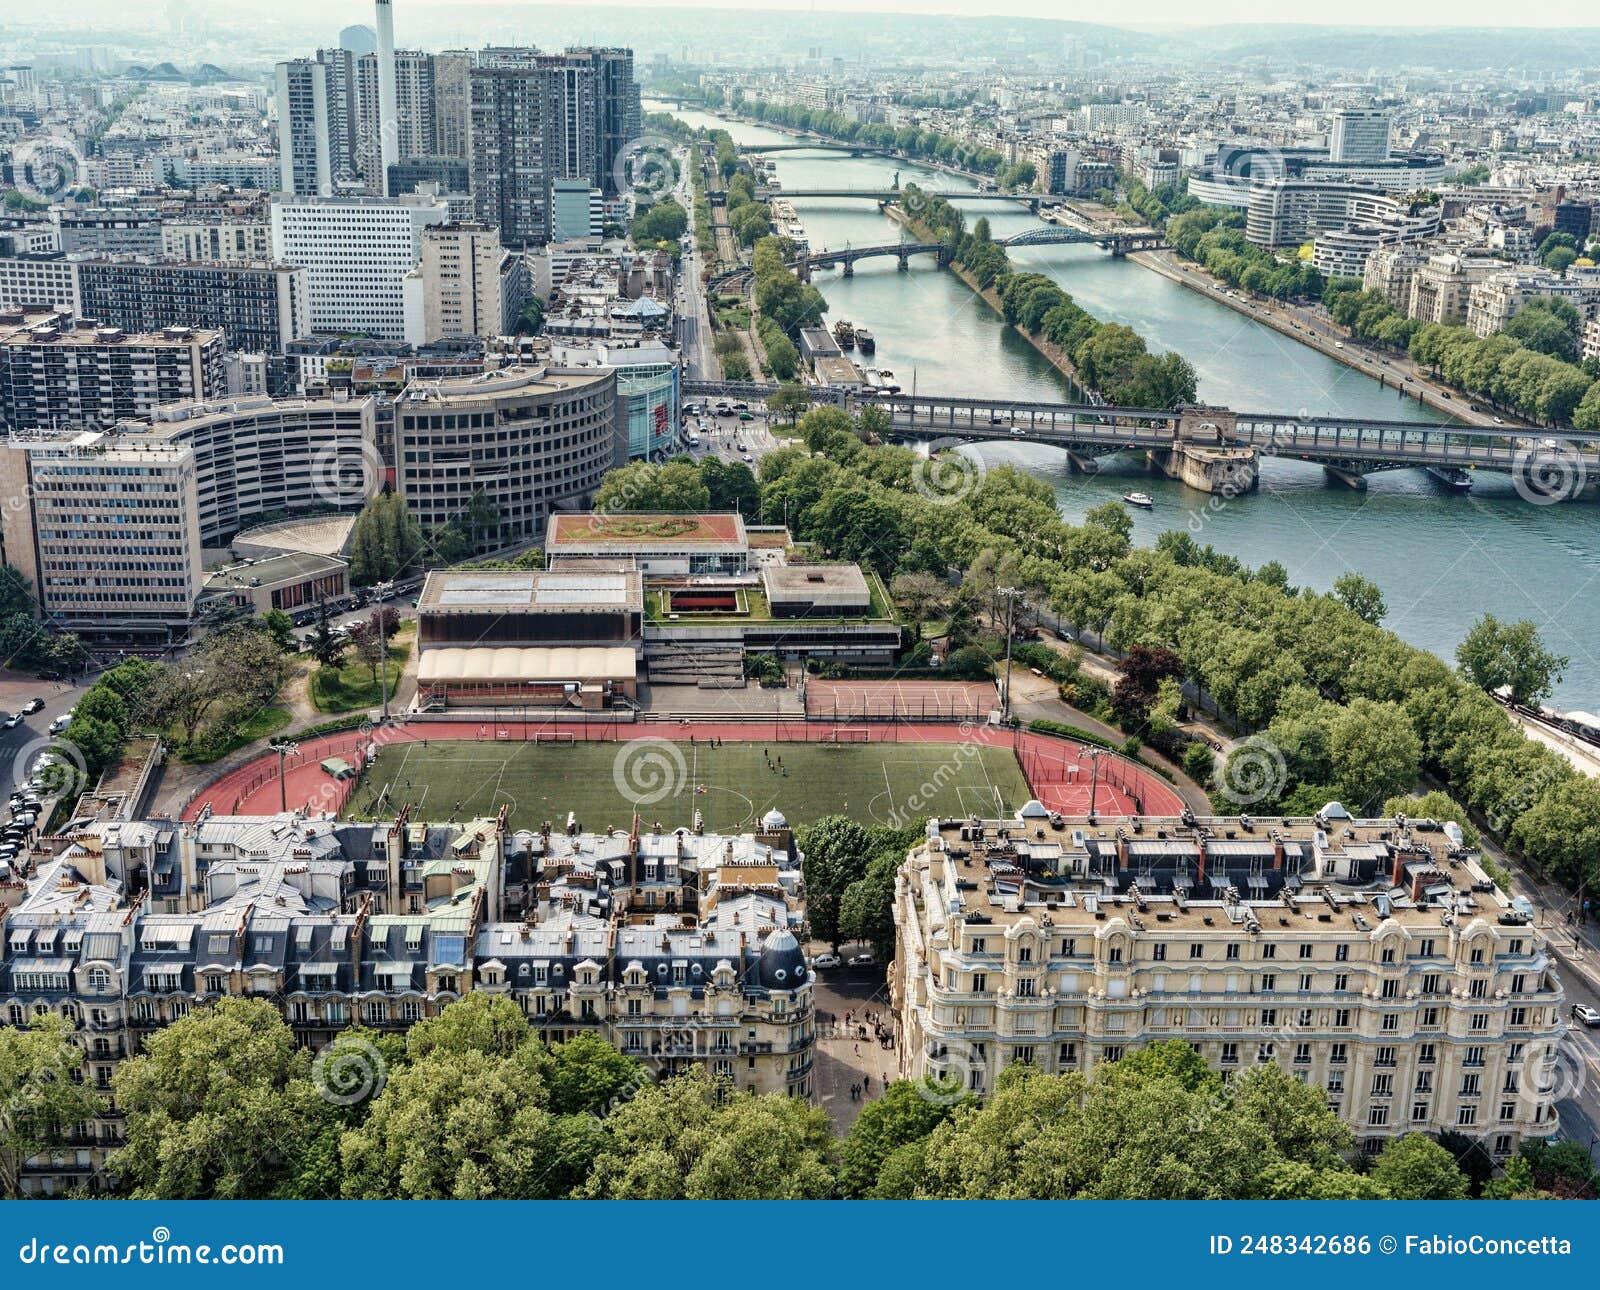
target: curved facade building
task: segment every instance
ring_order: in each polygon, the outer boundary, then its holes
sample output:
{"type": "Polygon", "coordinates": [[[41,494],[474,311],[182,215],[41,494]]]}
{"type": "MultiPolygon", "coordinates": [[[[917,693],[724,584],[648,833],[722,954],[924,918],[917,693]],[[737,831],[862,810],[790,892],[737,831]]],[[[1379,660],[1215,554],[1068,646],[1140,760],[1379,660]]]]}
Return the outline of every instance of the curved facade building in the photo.
{"type": "Polygon", "coordinates": [[[371,397],[281,400],[260,397],[235,401],[175,404],[156,409],[148,423],[119,426],[121,433],[186,446],[194,451],[199,529],[204,546],[217,546],[264,516],[297,512],[359,509],[384,483],[384,469],[376,447],[375,402],[371,397]]]}
{"type": "Polygon", "coordinates": [[[426,534],[459,520],[467,522],[473,497],[481,491],[494,511],[486,523],[481,505],[473,541],[480,552],[540,540],[553,510],[584,509],[606,473],[627,460],[626,428],[619,424],[617,373],[609,368],[570,370],[517,365],[477,377],[410,385],[395,408],[397,486],[426,534]]]}
{"type": "Polygon", "coordinates": [[[1407,203],[1387,192],[1367,185],[1309,180],[1283,180],[1251,186],[1246,217],[1246,235],[1251,242],[1264,247],[1297,246],[1322,233],[1368,223],[1387,223],[1408,219],[1407,203]]]}

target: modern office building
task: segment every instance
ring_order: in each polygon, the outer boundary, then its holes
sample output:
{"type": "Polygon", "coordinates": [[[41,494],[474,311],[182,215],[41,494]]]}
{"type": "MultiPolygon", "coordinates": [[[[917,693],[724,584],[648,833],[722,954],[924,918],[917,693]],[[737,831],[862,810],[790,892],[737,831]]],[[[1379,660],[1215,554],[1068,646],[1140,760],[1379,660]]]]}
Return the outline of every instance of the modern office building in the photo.
{"type": "Polygon", "coordinates": [[[1561,986],[1530,908],[1500,891],[1464,847],[1458,826],[1431,820],[1354,820],[1335,802],[1314,819],[1153,818],[1066,822],[1033,802],[1008,821],[933,821],[897,876],[893,910],[898,942],[891,984],[901,1076],[942,1080],[982,1098],[1007,1066],[1020,1061],[1050,1072],[1093,1072],[1152,1041],[1185,1040],[1226,1077],[1271,1061],[1320,1089],[1368,1154],[1406,1132],[1462,1132],[1503,1160],[1526,1138],[1551,1136],[1559,1128],[1548,1077],[1563,1030],[1561,986]]]}
{"type": "Polygon", "coordinates": [[[1439,208],[1429,207],[1412,216],[1405,202],[1388,191],[1362,184],[1302,179],[1279,179],[1251,184],[1247,201],[1246,234],[1250,241],[1263,247],[1298,246],[1320,234],[1362,224],[1390,224],[1400,228],[1439,228],[1439,208]]]}
{"type": "Polygon", "coordinates": [[[145,417],[162,404],[210,397],[225,390],[223,338],[219,332],[175,327],[152,333],[131,333],[53,312],[29,313],[14,309],[0,314],[0,425],[19,430],[108,427],[121,420],[145,417]]]}
{"type": "Polygon", "coordinates": [[[26,502],[0,511],[0,543],[6,564],[17,569],[33,588],[40,615],[59,628],[94,637],[163,645],[186,635],[193,605],[203,582],[202,541],[198,521],[196,459],[188,446],[115,436],[100,431],[14,433],[0,444],[0,476],[6,495],[26,502]]]}
{"type": "Polygon", "coordinates": [[[58,251],[17,254],[0,258],[0,309],[54,310],[73,315],[79,314],[77,264],[58,251]]]}
{"type": "Polygon", "coordinates": [[[162,257],[171,261],[214,264],[252,264],[271,259],[271,227],[265,218],[245,216],[216,216],[164,221],[162,228],[162,257]]]}
{"type": "Polygon", "coordinates": [[[57,249],[67,254],[82,253],[101,255],[136,255],[159,256],[162,252],[162,214],[157,210],[138,208],[90,208],[69,210],[57,208],[52,210],[51,217],[58,231],[57,249]]]}
{"type": "Polygon", "coordinates": [[[501,261],[508,253],[500,245],[498,231],[485,224],[450,224],[436,225],[423,230],[420,269],[423,298],[423,343],[429,343],[446,337],[493,336],[502,333],[505,321],[501,285],[501,261]]]}
{"type": "Polygon", "coordinates": [[[552,240],[552,209],[560,109],[561,76],[559,69],[541,65],[532,58],[513,57],[509,51],[497,51],[471,70],[471,184],[477,218],[498,229],[503,245],[514,247],[540,246],[552,240]]]}
{"type": "Polygon", "coordinates": [[[308,269],[272,263],[202,264],[88,260],[77,264],[80,315],[129,332],[154,331],[175,325],[220,330],[227,348],[281,356],[287,343],[312,331],[308,269]]]}
{"type": "Polygon", "coordinates": [[[415,194],[393,199],[357,197],[314,198],[279,196],[271,204],[273,259],[306,269],[312,331],[363,334],[392,339],[405,339],[405,280],[418,263],[423,228],[448,220],[448,206],[431,196],[415,194]]]}
{"type": "Polygon", "coordinates": [[[572,344],[551,346],[551,361],[565,368],[608,367],[616,370],[620,420],[626,428],[627,449],[630,460],[658,460],[674,451],[678,445],[681,416],[681,371],[676,352],[658,343],[651,341],[632,346],[601,343],[590,346],[572,344]]]}
{"type": "Polygon", "coordinates": [[[328,68],[319,60],[301,58],[278,63],[275,69],[276,104],[280,174],[279,186],[283,192],[304,196],[330,196],[333,192],[334,165],[331,150],[328,68]]]}
{"type": "Polygon", "coordinates": [[[412,383],[394,406],[398,490],[425,533],[453,524],[465,531],[477,550],[485,552],[541,539],[552,512],[584,509],[606,473],[628,459],[618,419],[616,373],[609,369],[576,370],[514,366],[473,378],[412,383]]]}
{"type": "Polygon", "coordinates": [[[1336,163],[1379,163],[1387,161],[1391,154],[1391,113],[1385,109],[1365,109],[1345,108],[1334,112],[1331,122],[1329,137],[1329,156],[1336,163]]]}
{"type": "Polygon", "coordinates": [[[223,546],[233,535],[270,515],[357,510],[378,493],[389,477],[377,444],[377,401],[369,396],[272,400],[264,397],[169,404],[139,424],[120,426],[121,440],[169,443],[191,449],[195,462],[197,525],[205,546],[223,546]]]}
{"type": "MultiPolygon", "coordinates": [[[[406,809],[378,825],[297,815],[96,822],[63,839],[16,894],[0,947],[0,1018],[15,1026],[41,1011],[68,1017],[86,1048],[85,1081],[108,1094],[118,1065],[164,1026],[225,998],[246,996],[271,1000],[303,1046],[320,1050],[354,1025],[396,1036],[474,990],[509,998],[548,1043],[596,1034],[661,1078],[697,1068],[741,1091],[812,1096],[814,977],[797,939],[804,920],[800,854],[784,816],[770,811],[755,834],[724,835],[634,827],[598,833],[509,832],[506,817],[430,824],[406,809]]],[[[26,1162],[21,1185],[26,1194],[103,1188],[105,1158],[122,1140],[124,1123],[110,1103],[69,1152],[26,1162]]]]}

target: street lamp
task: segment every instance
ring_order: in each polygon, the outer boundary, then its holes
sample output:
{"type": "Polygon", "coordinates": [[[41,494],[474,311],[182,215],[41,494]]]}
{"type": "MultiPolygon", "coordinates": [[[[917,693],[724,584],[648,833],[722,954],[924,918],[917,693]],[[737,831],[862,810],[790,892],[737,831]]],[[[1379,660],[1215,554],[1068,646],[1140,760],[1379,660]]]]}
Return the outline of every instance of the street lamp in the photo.
{"type": "Polygon", "coordinates": [[[1015,605],[1021,593],[1014,587],[999,587],[997,591],[1007,602],[1005,641],[1005,667],[1002,680],[1002,722],[1009,724],[1011,717],[1011,668],[1015,605]]]}
{"type": "Polygon", "coordinates": [[[270,749],[278,754],[279,760],[280,796],[280,808],[283,813],[288,813],[286,790],[285,768],[287,756],[298,751],[298,743],[286,739],[271,744],[270,749]]]}
{"type": "Polygon", "coordinates": [[[1088,815],[1089,823],[1094,824],[1096,815],[1097,785],[1098,764],[1101,754],[1100,748],[1090,748],[1089,753],[1091,764],[1091,794],[1088,815]]]}

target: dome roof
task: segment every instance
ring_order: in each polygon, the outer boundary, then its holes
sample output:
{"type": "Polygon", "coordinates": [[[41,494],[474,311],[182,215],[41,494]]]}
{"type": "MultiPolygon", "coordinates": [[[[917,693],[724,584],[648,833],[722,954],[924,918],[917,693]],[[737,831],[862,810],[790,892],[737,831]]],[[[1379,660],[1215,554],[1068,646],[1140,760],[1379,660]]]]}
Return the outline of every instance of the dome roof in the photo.
{"type": "Polygon", "coordinates": [[[760,984],[770,989],[791,990],[803,985],[807,978],[807,969],[803,952],[794,935],[786,929],[777,929],[766,936],[759,961],[760,984]]]}
{"type": "Polygon", "coordinates": [[[769,831],[788,829],[788,823],[785,816],[774,807],[762,817],[762,828],[769,831]]]}

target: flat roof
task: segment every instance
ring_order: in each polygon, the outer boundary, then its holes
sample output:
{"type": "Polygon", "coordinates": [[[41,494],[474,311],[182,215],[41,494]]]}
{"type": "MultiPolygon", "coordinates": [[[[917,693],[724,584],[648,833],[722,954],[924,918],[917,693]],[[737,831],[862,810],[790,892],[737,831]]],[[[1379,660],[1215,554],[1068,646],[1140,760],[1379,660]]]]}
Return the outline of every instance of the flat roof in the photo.
{"type": "Polygon", "coordinates": [[[769,566],[761,572],[769,603],[804,602],[825,605],[870,604],[871,595],[865,578],[857,564],[808,564],[769,566]]]}
{"type": "Polygon", "coordinates": [[[261,587],[328,574],[348,567],[346,562],[331,556],[310,552],[289,552],[249,562],[230,565],[211,572],[205,581],[205,589],[212,591],[261,587]]]}
{"type": "Polygon", "coordinates": [[[530,613],[595,612],[643,612],[643,593],[641,575],[632,571],[459,571],[444,570],[430,572],[418,601],[419,614],[506,612],[530,613]]]}
{"type": "Polygon", "coordinates": [[[546,549],[590,553],[604,549],[623,548],[630,551],[660,550],[673,552],[695,549],[747,549],[748,541],[743,519],[736,513],[564,513],[553,516],[545,542],[546,549]]]}
{"type": "Polygon", "coordinates": [[[419,656],[418,683],[482,682],[503,681],[535,683],[564,682],[578,683],[606,680],[633,680],[637,672],[637,659],[632,647],[474,647],[428,649],[419,656]]]}

